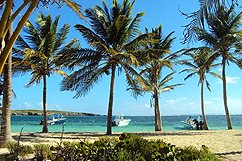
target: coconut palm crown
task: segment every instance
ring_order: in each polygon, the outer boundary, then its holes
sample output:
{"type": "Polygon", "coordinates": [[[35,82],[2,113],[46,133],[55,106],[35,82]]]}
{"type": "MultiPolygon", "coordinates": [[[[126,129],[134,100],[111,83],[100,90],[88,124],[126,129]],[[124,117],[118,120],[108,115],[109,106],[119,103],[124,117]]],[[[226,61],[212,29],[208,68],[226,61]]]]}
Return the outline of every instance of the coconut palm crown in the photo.
{"type": "Polygon", "coordinates": [[[74,42],[76,42],[75,38],[74,40],[64,46],[63,46],[67,37],[69,31],[70,25],[64,24],[59,30],[59,32],[57,28],[60,16],[57,16],[53,21],[50,14],[46,16],[40,13],[34,26],[29,20],[26,24],[24,31],[26,35],[22,37],[20,36],[16,42],[16,48],[13,49],[14,55],[14,62],[15,60],[14,69],[15,73],[22,73],[31,72],[32,77],[26,87],[30,87],[31,85],[40,83],[41,80],[43,80],[43,109],[44,117],[43,128],[42,132],[48,132],[47,123],[47,108],[46,97],[47,79],[45,78],[50,77],[53,73],[61,75],[66,76],[68,75],[63,71],[62,71],[58,61],[58,56],[67,52],[71,52],[76,49],[80,46],[74,42]]]}
{"type": "Polygon", "coordinates": [[[103,7],[97,5],[93,8],[89,8],[84,11],[90,27],[79,24],[75,25],[76,29],[81,33],[83,37],[89,44],[90,48],[82,48],[80,52],[75,54],[66,56],[61,58],[68,64],[69,68],[74,69],[75,66],[79,66],[80,68],[64,80],[63,83],[62,90],[76,90],[76,98],[87,94],[94,85],[99,82],[99,81],[103,75],[111,75],[110,93],[108,109],[107,130],[107,134],[111,134],[112,117],[113,99],[114,84],[116,71],[124,71],[128,81],[130,80],[130,74],[135,73],[131,66],[137,66],[138,62],[136,58],[133,54],[140,46],[141,41],[145,39],[146,35],[138,35],[138,29],[141,18],[144,14],[144,12],[138,13],[133,17],[131,15],[134,3],[128,0],[124,0],[122,4],[115,0],[114,0],[110,11],[104,0],[102,2],[103,7]]]}

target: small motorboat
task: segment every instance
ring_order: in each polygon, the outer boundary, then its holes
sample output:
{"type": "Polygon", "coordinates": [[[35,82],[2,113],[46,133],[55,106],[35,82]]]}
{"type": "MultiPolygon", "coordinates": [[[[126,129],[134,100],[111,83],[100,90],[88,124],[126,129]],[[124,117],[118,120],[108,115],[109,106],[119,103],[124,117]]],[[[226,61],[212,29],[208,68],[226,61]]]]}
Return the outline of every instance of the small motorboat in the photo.
{"type": "Polygon", "coordinates": [[[120,115],[117,115],[112,123],[112,126],[127,126],[131,120],[132,119],[124,119],[123,116],[125,115],[121,114],[118,114],[120,115]]]}
{"type": "MultiPolygon", "coordinates": [[[[60,124],[64,124],[67,120],[67,118],[64,118],[63,115],[59,114],[55,114],[51,116],[53,117],[49,120],[47,120],[47,124],[50,125],[60,124]]],[[[40,125],[43,125],[43,121],[42,119],[40,125]]]]}
{"type": "Polygon", "coordinates": [[[184,128],[188,128],[194,130],[200,130],[204,129],[204,124],[203,119],[201,115],[190,115],[192,116],[188,116],[185,121],[181,121],[181,122],[184,127],[184,128]]]}

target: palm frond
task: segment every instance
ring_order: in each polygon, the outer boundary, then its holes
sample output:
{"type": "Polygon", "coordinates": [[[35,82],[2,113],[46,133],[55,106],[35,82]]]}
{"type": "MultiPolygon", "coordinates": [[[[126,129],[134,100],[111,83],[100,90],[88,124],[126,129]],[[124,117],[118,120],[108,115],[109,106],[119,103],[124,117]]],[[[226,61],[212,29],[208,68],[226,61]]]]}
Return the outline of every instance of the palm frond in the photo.
{"type": "Polygon", "coordinates": [[[81,5],[78,4],[73,1],[69,0],[62,0],[66,2],[67,6],[74,10],[79,16],[80,18],[84,19],[84,16],[81,11],[81,5]]]}

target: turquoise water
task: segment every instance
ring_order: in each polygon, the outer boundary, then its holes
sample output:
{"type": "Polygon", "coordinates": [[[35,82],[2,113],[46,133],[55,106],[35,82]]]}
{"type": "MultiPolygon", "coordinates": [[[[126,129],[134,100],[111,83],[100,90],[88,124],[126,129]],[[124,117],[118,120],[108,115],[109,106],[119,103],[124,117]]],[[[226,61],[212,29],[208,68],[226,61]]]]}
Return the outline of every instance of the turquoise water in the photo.
{"type": "MultiPolygon", "coordinates": [[[[64,127],[64,132],[106,132],[106,124],[107,116],[67,116],[68,120],[64,127]]],[[[39,124],[43,116],[11,116],[11,128],[12,132],[19,132],[23,127],[23,132],[42,132],[42,125],[39,124]]],[[[154,131],[154,116],[127,116],[124,118],[131,119],[130,125],[122,127],[113,127],[112,130],[114,132],[127,132],[150,131],[154,131]]],[[[185,120],[187,116],[162,116],[163,131],[177,131],[188,130],[184,129],[180,122],[185,120]]],[[[222,115],[208,115],[207,118],[208,123],[211,130],[218,130],[227,129],[226,117],[222,115]]],[[[242,115],[232,115],[231,118],[234,129],[242,129],[242,115]]],[[[62,132],[62,125],[48,125],[49,132],[62,132]]]]}

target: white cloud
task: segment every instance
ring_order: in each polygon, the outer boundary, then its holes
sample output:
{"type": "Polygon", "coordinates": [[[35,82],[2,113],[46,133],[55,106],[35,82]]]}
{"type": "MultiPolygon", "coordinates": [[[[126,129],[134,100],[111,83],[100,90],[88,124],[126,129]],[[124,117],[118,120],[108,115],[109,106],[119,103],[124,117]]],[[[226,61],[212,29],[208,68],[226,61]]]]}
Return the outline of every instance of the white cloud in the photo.
{"type": "Polygon", "coordinates": [[[38,102],[37,105],[38,106],[42,108],[43,108],[43,102],[38,102]]]}
{"type": "Polygon", "coordinates": [[[240,99],[235,99],[229,98],[228,100],[228,104],[234,107],[241,107],[242,105],[242,100],[240,99]]]}
{"type": "Polygon", "coordinates": [[[173,99],[167,100],[166,101],[166,105],[164,106],[175,106],[175,105],[183,100],[184,100],[188,99],[184,97],[184,98],[173,99]]]}
{"type": "Polygon", "coordinates": [[[211,101],[204,101],[205,106],[206,105],[210,105],[214,103],[211,101]]]}
{"type": "Polygon", "coordinates": [[[240,78],[238,77],[233,77],[227,76],[226,78],[226,82],[229,83],[238,83],[238,82],[240,78]]]}
{"type": "MultiPolygon", "coordinates": [[[[238,82],[240,79],[240,77],[234,77],[226,76],[226,83],[229,83],[234,84],[238,83],[238,82]]],[[[223,80],[219,79],[219,83],[222,83],[222,81],[223,80]]]]}
{"type": "Polygon", "coordinates": [[[28,108],[33,108],[32,104],[28,102],[23,102],[25,103],[18,105],[19,108],[30,109],[28,108]]]}
{"type": "Polygon", "coordinates": [[[150,108],[151,106],[149,104],[145,104],[141,106],[145,108],[150,108]]]}
{"type": "Polygon", "coordinates": [[[191,102],[184,104],[184,106],[194,106],[196,104],[194,102],[191,102]]]}
{"type": "Polygon", "coordinates": [[[63,111],[64,109],[64,108],[56,104],[55,105],[51,105],[47,108],[50,110],[54,110],[63,111]]]}

